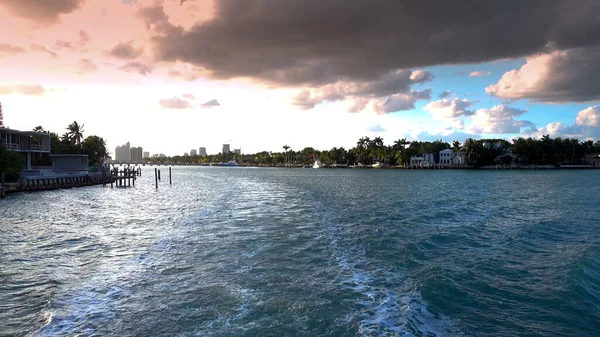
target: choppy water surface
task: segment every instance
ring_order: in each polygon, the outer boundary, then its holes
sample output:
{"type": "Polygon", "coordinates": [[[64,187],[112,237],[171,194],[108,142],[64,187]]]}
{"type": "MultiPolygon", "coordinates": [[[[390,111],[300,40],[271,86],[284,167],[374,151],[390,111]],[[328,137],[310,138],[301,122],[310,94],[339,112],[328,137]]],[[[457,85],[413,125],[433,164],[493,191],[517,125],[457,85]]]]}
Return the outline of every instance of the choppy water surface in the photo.
{"type": "Polygon", "coordinates": [[[172,187],[164,179],[156,192],[152,168],[146,168],[135,188],[125,189],[94,187],[14,195],[0,201],[0,335],[69,336],[77,335],[128,336],[202,336],[206,335],[291,336],[597,336],[600,330],[600,171],[436,171],[271,169],[175,167],[172,187]]]}

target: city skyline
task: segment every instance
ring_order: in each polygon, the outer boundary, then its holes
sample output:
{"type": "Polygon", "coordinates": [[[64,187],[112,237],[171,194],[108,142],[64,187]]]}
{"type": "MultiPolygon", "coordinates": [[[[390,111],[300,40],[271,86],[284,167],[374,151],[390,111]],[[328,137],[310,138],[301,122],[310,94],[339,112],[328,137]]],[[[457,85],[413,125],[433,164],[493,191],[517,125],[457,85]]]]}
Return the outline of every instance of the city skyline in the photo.
{"type": "MultiPolygon", "coordinates": [[[[126,143],[115,147],[114,152],[111,156],[112,159],[116,161],[133,162],[141,162],[148,158],[166,156],[164,153],[154,153],[150,155],[151,151],[144,151],[143,146],[133,147],[131,146],[131,142],[127,141],[126,143]]],[[[239,155],[241,154],[241,148],[230,150],[230,144],[222,144],[221,152],[209,153],[206,151],[206,147],[199,147],[198,150],[193,148],[187,152],[180,154],[173,154],[168,156],[200,156],[215,155],[221,153],[230,152],[239,155]]]]}
{"type": "Polygon", "coordinates": [[[225,142],[238,149],[243,143],[244,152],[279,151],[285,143],[297,150],[308,146],[320,149],[354,146],[360,136],[381,137],[389,144],[397,139],[463,141],[467,138],[494,138],[537,137],[544,135],[597,140],[600,136],[600,63],[600,41],[587,32],[599,30],[598,3],[590,0],[578,4],[558,0],[545,3],[489,2],[475,9],[464,3],[449,5],[434,1],[410,4],[409,8],[394,4],[374,6],[365,1],[298,3],[249,2],[109,0],[103,2],[54,0],[41,3],[33,10],[20,1],[0,3],[3,35],[0,39],[0,64],[4,75],[0,81],[0,97],[4,110],[4,125],[27,131],[38,125],[60,134],[73,119],[86,126],[85,135],[98,135],[107,140],[109,150],[132,139],[154,153],[177,155],[190,151],[190,144],[201,144],[209,149],[220,149],[225,142]],[[498,22],[513,22],[510,30],[498,22]],[[304,19],[307,12],[313,13],[308,21],[304,19]],[[355,30],[359,21],[363,31],[355,30]]]}

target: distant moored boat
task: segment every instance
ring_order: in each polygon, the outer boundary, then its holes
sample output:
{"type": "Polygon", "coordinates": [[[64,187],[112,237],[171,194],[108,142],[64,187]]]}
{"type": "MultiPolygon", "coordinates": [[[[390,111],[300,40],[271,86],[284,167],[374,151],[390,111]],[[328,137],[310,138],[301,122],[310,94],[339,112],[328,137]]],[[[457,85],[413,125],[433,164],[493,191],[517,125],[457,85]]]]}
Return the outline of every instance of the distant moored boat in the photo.
{"type": "Polygon", "coordinates": [[[221,163],[217,166],[230,167],[239,166],[235,159],[235,158],[230,161],[226,163],[221,163]]]}
{"type": "Polygon", "coordinates": [[[318,168],[322,168],[323,166],[323,165],[319,160],[317,156],[315,154],[315,162],[313,166],[313,168],[318,169],[318,168]]]}

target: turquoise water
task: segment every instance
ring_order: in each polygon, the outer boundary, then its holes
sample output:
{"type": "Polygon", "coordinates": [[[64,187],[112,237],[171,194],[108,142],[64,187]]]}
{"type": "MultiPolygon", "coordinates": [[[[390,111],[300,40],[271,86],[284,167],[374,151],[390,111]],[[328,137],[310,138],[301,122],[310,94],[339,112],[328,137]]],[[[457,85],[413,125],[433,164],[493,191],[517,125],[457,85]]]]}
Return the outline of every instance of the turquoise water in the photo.
{"type": "Polygon", "coordinates": [[[324,169],[275,169],[174,167],[173,186],[168,185],[164,178],[156,192],[152,168],[146,168],[135,188],[121,189],[94,187],[14,195],[0,201],[0,336],[71,336],[240,336],[598,336],[600,329],[600,171],[432,171],[324,169]]]}

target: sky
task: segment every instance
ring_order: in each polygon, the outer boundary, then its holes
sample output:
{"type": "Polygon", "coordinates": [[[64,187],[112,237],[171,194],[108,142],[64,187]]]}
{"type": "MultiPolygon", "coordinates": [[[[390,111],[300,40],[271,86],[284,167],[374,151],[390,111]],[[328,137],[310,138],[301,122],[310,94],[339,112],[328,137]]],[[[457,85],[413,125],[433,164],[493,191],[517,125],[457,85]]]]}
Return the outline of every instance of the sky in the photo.
{"type": "Polygon", "coordinates": [[[430,0],[397,2],[364,0],[277,1],[251,0],[0,0],[0,97],[6,126],[27,131],[39,125],[61,135],[73,120],[84,125],[84,135],[98,135],[107,140],[109,150],[128,142],[153,154],[179,155],[206,146],[208,153],[219,153],[224,142],[247,153],[281,150],[286,143],[295,151],[310,146],[322,150],[338,147],[352,148],[360,137],[382,137],[387,145],[398,139],[460,141],[465,139],[535,137],[543,135],[600,140],[600,2],[596,0],[549,0],[545,1],[491,0],[483,2],[430,0]]]}

